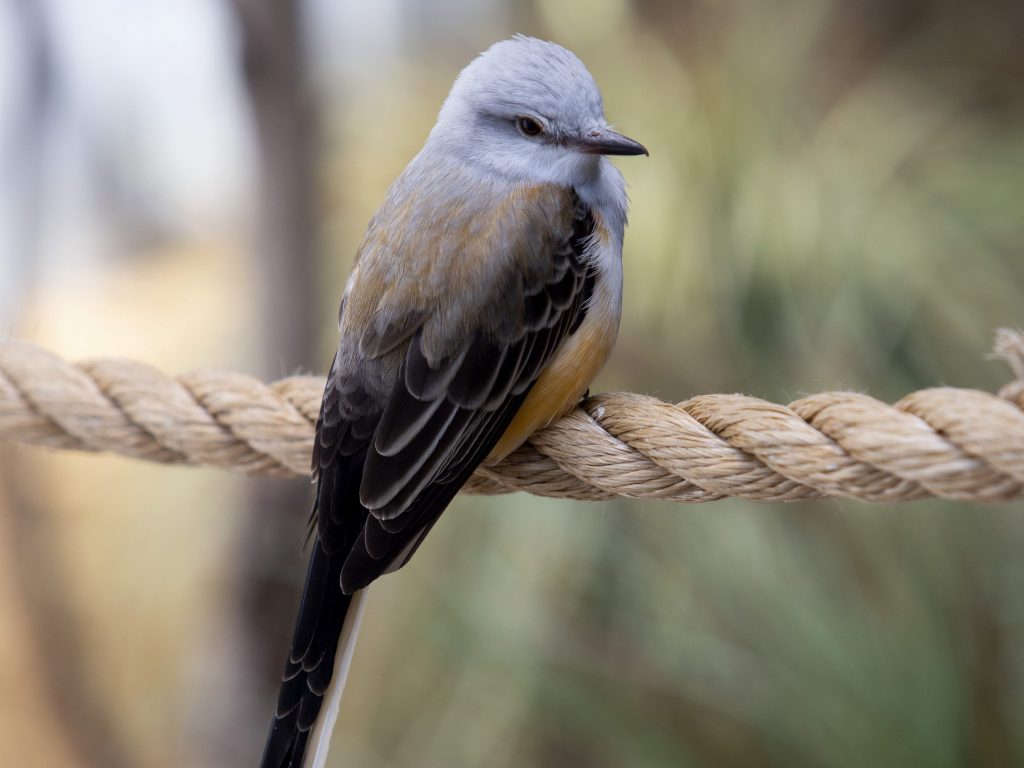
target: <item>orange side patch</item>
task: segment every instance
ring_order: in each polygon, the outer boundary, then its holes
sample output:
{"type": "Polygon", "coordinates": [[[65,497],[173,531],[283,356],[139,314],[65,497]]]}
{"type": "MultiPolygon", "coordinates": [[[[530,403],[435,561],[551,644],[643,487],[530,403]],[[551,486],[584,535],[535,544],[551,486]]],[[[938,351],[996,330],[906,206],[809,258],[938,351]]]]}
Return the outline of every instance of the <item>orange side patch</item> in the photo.
{"type": "Polygon", "coordinates": [[[613,347],[617,333],[618,318],[611,319],[590,313],[575,334],[562,343],[552,360],[543,371],[510,425],[485,460],[485,464],[495,464],[521,445],[534,432],[546,426],[572,409],[604,365],[613,347]]]}

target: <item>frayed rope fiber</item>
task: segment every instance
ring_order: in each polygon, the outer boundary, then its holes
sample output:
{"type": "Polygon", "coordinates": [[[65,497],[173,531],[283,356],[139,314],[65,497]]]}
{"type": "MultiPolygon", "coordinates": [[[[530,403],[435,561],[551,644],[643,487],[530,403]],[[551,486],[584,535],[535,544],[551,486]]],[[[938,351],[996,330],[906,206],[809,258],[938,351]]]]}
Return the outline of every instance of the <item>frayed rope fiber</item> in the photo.
{"type": "MultiPolygon", "coordinates": [[[[812,395],[784,406],[741,395],[702,395],[674,405],[639,394],[613,393],[593,397],[533,438],[498,466],[479,468],[464,492],[490,495],[520,490],[547,497],[602,500],[618,496],[698,503],[731,496],[764,501],[791,501],[838,496],[874,501],[897,501],[936,497],[983,502],[1005,501],[1024,497],[1024,334],[1003,330],[997,333],[996,354],[1008,361],[1018,378],[996,396],[981,391],[943,387],[914,392],[891,406],[859,393],[835,392],[812,395]]],[[[172,377],[136,360],[104,359],[72,364],[33,344],[0,341],[0,439],[61,449],[111,452],[158,462],[207,465],[263,476],[308,475],[313,434],[324,382],[321,377],[297,376],[266,384],[237,373],[205,370],[172,377]]]]}

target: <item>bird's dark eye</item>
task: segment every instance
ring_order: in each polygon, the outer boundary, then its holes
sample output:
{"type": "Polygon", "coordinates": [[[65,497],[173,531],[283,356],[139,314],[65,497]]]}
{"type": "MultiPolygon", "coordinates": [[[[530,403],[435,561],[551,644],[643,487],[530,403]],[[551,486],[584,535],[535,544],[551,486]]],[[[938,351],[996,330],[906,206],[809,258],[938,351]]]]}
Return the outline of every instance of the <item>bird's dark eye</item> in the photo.
{"type": "Polygon", "coordinates": [[[530,117],[525,116],[521,116],[516,119],[516,126],[523,135],[529,137],[535,137],[541,134],[544,130],[542,125],[536,120],[530,117]]]}

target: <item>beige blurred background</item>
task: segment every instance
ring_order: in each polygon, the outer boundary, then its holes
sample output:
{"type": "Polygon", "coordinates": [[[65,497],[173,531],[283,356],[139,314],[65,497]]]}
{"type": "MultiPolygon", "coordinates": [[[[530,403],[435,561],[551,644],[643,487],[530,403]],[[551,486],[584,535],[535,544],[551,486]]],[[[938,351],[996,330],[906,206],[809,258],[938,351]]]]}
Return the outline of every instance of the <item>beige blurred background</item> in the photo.
{"type": "MultiPolygon", "coordinates": [[[[594,390],[627,389],[678,401],[705,392],[743,392],[782,402],[823,389],[850,388],[890,400],[929,384],[996,389],[1009,373],[987,357],[993,327],[1024,323],[1024,6],[1014,0],[434,0],[275,0],[0,0],[0,335],[34,340],[69,358],[112,355],[140,358],[172,373],[212,365],[269,377],[325,369],[333,352],[337,300],[363,229],[391,181],[420,146],[455,75],[479,50],[517,30],[555,40],[577,52],[602,86],[610,120],[651,148],[651,158],[622,161],[633,203],[625,250],[625,312],[618,349],[594,390]]],[[[458,499],[408,568],[375,584],[334,744],[337,767],[1004,766],[1024,763],[1024,506],[976,507],[940,502],[872,506],[842,501],[776,507],[731,501],[691,507],[629,502],[571,503],[519,497],[458,499]]],[[[257,482],[209,470],[158,467],[124,459],[0,448],[0,764],[26,766],[254,766],[263,742],[304,570],[301,543],[311,495],[306,482],[257,482]]]]}

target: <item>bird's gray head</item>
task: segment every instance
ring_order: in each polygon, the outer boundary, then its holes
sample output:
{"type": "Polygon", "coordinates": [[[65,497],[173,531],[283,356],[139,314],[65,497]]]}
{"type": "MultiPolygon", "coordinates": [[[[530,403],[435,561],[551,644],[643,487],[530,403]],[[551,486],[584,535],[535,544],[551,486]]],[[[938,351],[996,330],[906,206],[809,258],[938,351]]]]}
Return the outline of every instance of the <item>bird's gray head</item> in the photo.
{"type": "Polygon", "coordinates": [[[625,155],[648,154],[642,145],[611,130],[604,116],[602,96],[593,78],[578,57],[559,45],[523,36],[496,43],[466,67],[456,79],[428,141],[428,146],[455,155],[460,159],[510,177],[530,181],[546,181],[575,186],[600,172],[602,155],[625,155]]]}

